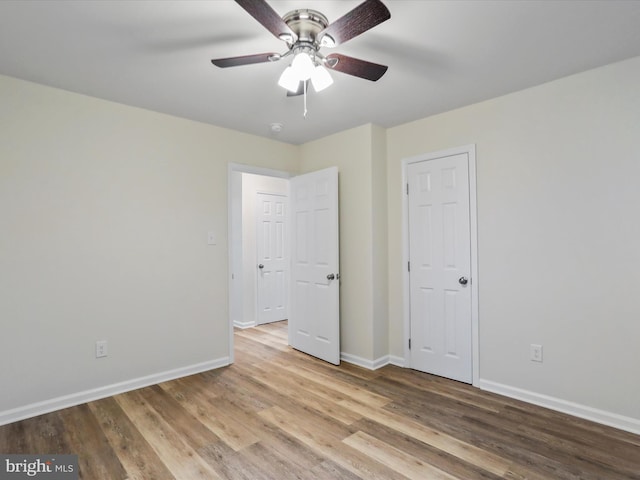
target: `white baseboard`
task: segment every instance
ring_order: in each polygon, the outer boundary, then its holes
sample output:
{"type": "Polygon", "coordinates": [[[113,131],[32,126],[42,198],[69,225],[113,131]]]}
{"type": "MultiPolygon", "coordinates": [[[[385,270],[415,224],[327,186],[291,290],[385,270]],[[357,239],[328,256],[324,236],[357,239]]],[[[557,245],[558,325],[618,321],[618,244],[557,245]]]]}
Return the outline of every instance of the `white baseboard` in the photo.
{"type": "Polygon", "coordinates": [[[35,403],[5,411],[0,412],[0,426],[10,423],[44,414],[96,400],[171,380],[182,377],[195,374],[229,365],[229,357],[218,359],[167,371],[85,391],[75,393],[40,402],[35,403]]]}
{"type": "Polygon", "coordinates": [[[243,322],[235,320],[233,321],[233,325],[235,328],[244,329],[254,327],[257,325],[256,322],[243,322]]]}
{"type": "Polygon", "coordinates": [[[405,367],[405,361],[404,357],[395,356],[393,355],[389,355],[389,364],[391,364],[400,367],[405,367]]]}
{"type": "Polygon", "coordinates": [[[341,352],[340,357],[341,361],[349,363],[371,370],[376,370],[390,363],[389,356],[387,355],[379,358],[375,360],[370,360],[347,353],[341,352]]]}
{"type": "Polygon", "coordinates": [[[476,385],[481,389],[537,405],[609,426],[630,432],[636,434],[640,434],[640,420],[597,409],[557,398],[529,391],[487,380],[480,379],[476,385]]]}

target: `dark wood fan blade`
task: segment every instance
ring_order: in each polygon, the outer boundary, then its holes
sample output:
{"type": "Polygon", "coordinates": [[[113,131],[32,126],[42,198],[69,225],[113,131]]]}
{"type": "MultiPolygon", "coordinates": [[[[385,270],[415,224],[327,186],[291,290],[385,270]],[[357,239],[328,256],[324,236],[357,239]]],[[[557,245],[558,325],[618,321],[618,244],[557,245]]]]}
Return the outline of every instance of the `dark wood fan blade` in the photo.
{"type": "Polygon", "coordinates": [[[215,65],[219,67],[223,68],[246,65],[250,64],[270,62],[270,58],[278,58],[279,60],[280,55],[271,51],[270,53],[265,53],[250,55],[217,59],[212,59],[211,62],[215,65]]]}
{"type": "Polygon", "coordinates": [[[235,0],[238,4],[275,36],[284,39],[280,35],[288,35],[293,43],[297,38],[295,34],[277,13],[270,6],[265,0],[235,0]]]}
{"type": "Polygon", "coordinates": [[[292,97],[302,95],[304,92],[304,86],[306,82],[306,88],[308,93],[309,89],[309,81],[307,80],[304,84],[301,80],[301,82],[299,82],[299,86],[297,91],[295,92],[287,91],[287,97],[292,97]]]}
{"type": "Polygon", "coordinates": [[[379,0],[367,0],[331,24],[317,35],[321,43],[323,35],[329,35],[333,40],[336,45],[343,43],[357,36],[383,22],[389,19],[391,15],[386,6],[379,0]]]}
{"type": "Polygon", "coordinates": [[[373,81],[377,81],[384,75],[388,68],[387,66],[374,63],[343,55],[341,54],[331,54],[326,57],[327,63],[325,64],[328,68],[348,74],[373,81]],[[337,60],[334,66],[330,65],[337,60]]]}

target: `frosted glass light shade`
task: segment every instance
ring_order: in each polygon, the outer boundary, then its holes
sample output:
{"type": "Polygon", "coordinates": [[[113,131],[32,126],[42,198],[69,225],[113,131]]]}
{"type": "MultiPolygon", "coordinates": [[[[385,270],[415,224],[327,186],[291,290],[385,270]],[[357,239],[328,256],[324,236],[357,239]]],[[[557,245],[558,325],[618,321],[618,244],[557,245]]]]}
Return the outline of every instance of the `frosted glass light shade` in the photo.
{"type": "Polygon", "coordinates": [[[288,66],[283,72],[278,80],[278,84],[282,87],[294,93],[298,90],[300,80],[291,66],[288,66]]]}
{"type": "Polygon", "coordinates": [[[330,86],[334,82],[330,74],[326,68],[318,64],[314,69],[311,79],[312,84],[316,92],[319,92],[330,86]]]}
{"type": "Polygon", "coordinates": [[[312,75],[314,71],[315,67],[313,62],[311,58],[308,54],[304,52],[299,52],[295,57],[291,65],[297,76],[298,80],[308,80],[312,75]]]}

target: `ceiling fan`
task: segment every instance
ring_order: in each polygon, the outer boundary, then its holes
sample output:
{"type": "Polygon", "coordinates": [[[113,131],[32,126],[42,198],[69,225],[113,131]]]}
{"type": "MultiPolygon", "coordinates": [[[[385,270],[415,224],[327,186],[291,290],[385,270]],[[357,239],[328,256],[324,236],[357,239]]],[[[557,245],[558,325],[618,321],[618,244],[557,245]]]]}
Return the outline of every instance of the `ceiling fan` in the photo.
{"type": "Polygon", "coordinates": [[[288,95],[293,96],[306,93],[309,80],[317,92],[330,85],[333,81],[326,68],[375,82],[384,75],[389,67],[336,53],[324,56],[319,50],[324,47],[333,48],[365,32],[390,18],[390,12],[380,0],[367,0],[331,24],[322,13],[309,9],[294,10],[281,17],[269,5],[265,0],[234,0],[275,36],[287,44],[288,50],[284,53],[270,52],[243,56],[215,59],[211,60],[214,65],[224,68],[252,64],[278,61],[289,56],[293,56],[292,64],[285,69],[278,83],[288,90],[288,95]]]}

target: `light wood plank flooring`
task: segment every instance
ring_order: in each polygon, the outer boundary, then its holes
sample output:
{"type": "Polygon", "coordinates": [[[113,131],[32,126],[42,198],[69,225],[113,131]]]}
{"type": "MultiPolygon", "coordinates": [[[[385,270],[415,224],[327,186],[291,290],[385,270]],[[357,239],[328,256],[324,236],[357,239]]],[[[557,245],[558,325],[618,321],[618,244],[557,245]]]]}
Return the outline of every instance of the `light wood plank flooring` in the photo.
{"type": "Polygon", "coordinates": [[[0,427],[0,453],[78,453],[81,478],[86,480],[241,479],[499,479],[640,479],[640,437],[489,393],[464,384],[390,365],[374,372],[344,363],[338,368],[288,348],[286,321],[235,333],[236,363],[232,366],[165,383],[0,427]]]}

